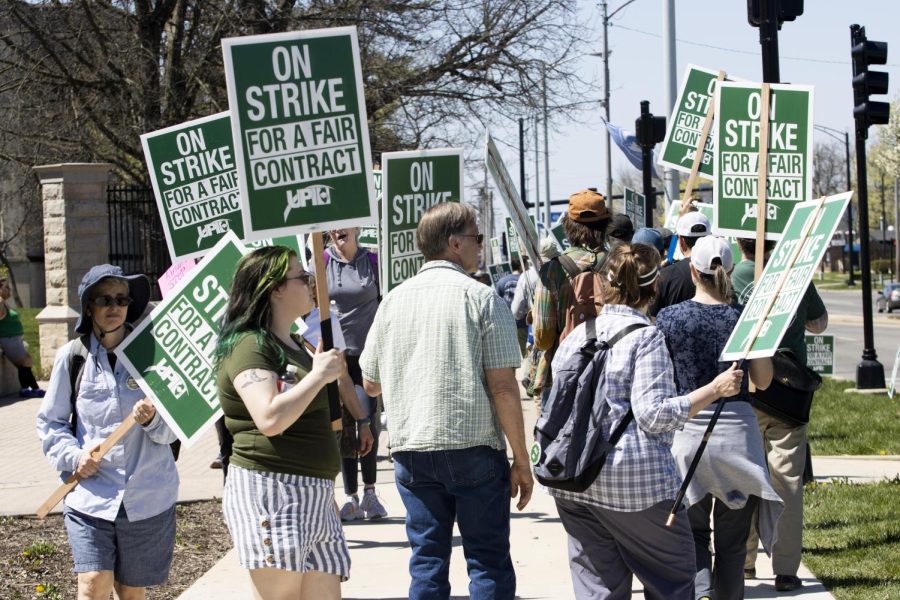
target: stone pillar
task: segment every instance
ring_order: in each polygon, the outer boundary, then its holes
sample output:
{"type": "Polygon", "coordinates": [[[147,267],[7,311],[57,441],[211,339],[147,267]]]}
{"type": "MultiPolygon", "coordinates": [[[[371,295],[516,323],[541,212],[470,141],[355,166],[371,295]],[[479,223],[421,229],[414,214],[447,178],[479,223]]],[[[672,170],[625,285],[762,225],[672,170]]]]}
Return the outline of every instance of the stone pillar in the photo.
{"type": "Polygon", "coordinates": [[[56,351],[74,336],[74,326],[80,310],[77,288],[84,274],[94,265],[108,262],[109,232],[107,202],[107,185],[111,164],[68,163],[33,167],[42,185],[45,268],[46,306],[37,316],[41,348],[40,364],[45,374],[49,373],[56,351]]]}

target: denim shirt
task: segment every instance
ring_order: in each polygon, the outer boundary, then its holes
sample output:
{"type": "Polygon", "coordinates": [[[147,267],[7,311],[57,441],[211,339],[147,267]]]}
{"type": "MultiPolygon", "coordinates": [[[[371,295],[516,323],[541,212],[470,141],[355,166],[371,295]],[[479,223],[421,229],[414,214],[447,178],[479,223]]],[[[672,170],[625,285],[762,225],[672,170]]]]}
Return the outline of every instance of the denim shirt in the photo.
{"type": "MultiPolygon", "coordinates": [[[[77,418],[75,436],[71,429],[71,390],[69,365],[71,341],[57,351],[47,392],[37,416],[37,430],[44,452],[53,468],[60,472],[63,481],[73,473],[82,454],[108,438],[145,395],[119,360],[111,370],[107,351],[92,334],[90,344],[90,353],[85,363],[76,404],[77,418]]],[[[66,506],[85,514],[113,522],[123,502],[129,521],[138,521],[158,515],[171,507],[177,499],[179,479],[169,444],[177,437],[157,413],[147,426],[135,425],[122,440],[105,455],[96,474],[81,481],[65,499],[66,506]]]]}

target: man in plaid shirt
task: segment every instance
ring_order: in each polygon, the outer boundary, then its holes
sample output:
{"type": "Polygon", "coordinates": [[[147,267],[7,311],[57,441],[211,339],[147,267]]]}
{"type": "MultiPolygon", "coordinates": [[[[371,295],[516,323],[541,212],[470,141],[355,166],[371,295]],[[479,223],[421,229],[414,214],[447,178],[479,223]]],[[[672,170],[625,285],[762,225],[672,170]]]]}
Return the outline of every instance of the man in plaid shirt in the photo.
{"type": "MultiPolygon", "coordinates": [[[[535,376],[535,394],[539,388],[543,405],[552,385],[551,362],[561,340],[560,335],[564,329],[566,309],[574,303],[574,295],[570,277],[558,259],[546,261],[541,267],[534,297],[533,310],[534,344],[545,353],[535,376]]],[[[611,216],[606,206],[604,196],[591,189],[585,189],[570,196],[567,213],[562,221],[566,236],[572,246],[563,254],[573,260],[579,271],[598,270],[605,260],[607,251],[606,230],[611,216]]]]}

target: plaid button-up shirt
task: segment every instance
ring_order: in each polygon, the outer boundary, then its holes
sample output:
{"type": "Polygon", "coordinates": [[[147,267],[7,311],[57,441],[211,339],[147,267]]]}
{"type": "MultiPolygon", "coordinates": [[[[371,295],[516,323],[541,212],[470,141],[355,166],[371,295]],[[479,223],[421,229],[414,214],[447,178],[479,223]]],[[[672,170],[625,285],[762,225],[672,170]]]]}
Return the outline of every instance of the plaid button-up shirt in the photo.
{"type": "Polygon", "coordinates": [[[486,445],[499,450],[506,449],[497,414],[486,390],[485,370],[501,368],[516,368],[522,363],[515,324],[507,305],[493,290],[470,277],[456,264],[446,261],[428,261],[418,273],[383,297],[359,361],[363,377],[373,382],[380,382],[390,429],[392,451],[429,451],[457,449],[486,445]]]}
{"type": "MultiPolygon", "coordinates": [[[[609,412],[601,424],[606,440],[631,407],[634,413],[634,420],[627,428],[616,446],[608,455],[604,466],[595,482],[582,494],[549,489],[550,495],[619,511],[632,512],[643,510],[663,500],[674,499],[682,482],[670,450],[675,431],[683,427],[689,417],[690,403],[687,396],[677,396],[673,368],[663,335],[653,326],[647,326],[624,337],[610,351],[606,365],[609,412]]],[[[623,305],[605,305],[596,320],[597,339],[608,339],[632,323],[650,323],[643,313],[623,305]]],[[[571,332],[560,346],[553,361],[554,370],[561,367],[587,340],[586,329],[583,323],[571,332]]]]}

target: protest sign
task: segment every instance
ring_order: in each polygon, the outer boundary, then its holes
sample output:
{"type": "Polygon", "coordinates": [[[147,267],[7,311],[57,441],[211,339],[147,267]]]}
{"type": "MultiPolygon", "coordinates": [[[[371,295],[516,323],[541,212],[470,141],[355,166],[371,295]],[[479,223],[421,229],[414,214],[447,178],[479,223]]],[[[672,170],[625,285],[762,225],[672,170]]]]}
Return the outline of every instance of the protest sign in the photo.
{"type": "Polygon", "coordinates": [[[521,241],[533,266],[538,269],[543,262],[539,254],[537,229],[534,223],[529,217],[518,193],[492,137],[488,133],[486,142],[485,165],[491,176],[508,213],[512,219],[521,241]]]}
{"type": "Polygon", "coordinates": [[[501,242],[499,238],[494,237],[490,238],[491,260],[491,264],[499,264],[504,262],[503,257],[501,242]]]}
{"type": "Polygon", "coordinates": [[[372,224],[377,215],[372,183],[370,150],[356,30],[353,26],[223,39],[222,44],[227,88],[240,188],[245,240],[372,224]]]}
{"type": "Polygon", "coordinates": [[[167,297],[135,329],[116,349],[116,355],[179,438],[189,447],[221,414],[212,356],[221,320],[225,313],[236,265],[243,255],[244,249],[234,233],[229,231],[207,254],[202,261],[183,277],[167,297]]]}
{"type": "Polygon", "coordinates": [[[833,335],[806,335],[805,339],[807,351],[807,365],[811,370],[824,375],[833,375],[834,371],[834,360],[835,340],[833,335]]]}
{"type": "Polygon", "coordinates": [[[505,220],[506,235],[508,252],[510,260],[515,259],[521,261],[520,246],[520,239],[513,222],[510,217],[506,217],[505,220]]]}
{"type": "Polygon", "coordinates": [[[714,177],[713,181],[714,231],[719,234],[753,238],[757,233],[757,205],[760,195],[766,202],[765,239],[779,240],[792,211],[798,202],[809,200],[812,196],[813,154],[813,88],[809,86],[766,84],[771,90],[767,106],[762,96],[760,84],[737,82],[721,82],[715,89],[717,116],[715,126],[714,177]],[[762,168],[766,174],[764,194],[759,194],[759,176],[762,168]],[[768,126],[767,145],[761,149],[759,141],[768,126]],[[768,119],[766,125],[759,122],[768,105],[768,119]]]}
{"type": "MultiPolygon", "coordinates": [[[[713,105],[714,93],[719,72],[694,65],[688,64],[681,81],[681,88],[670,118],[665,138],[660,148],[658,163],[667,167],[686,173],[691,173],[697,149],[701,142],[704,125],[710,110],[715,111],[713,105]]],[[[696,175],[709,179],[713,178],[713,154],[715,142],[708,129],[696,175]]]]}
{"type": "Polygon", "coordinates": [[[169,252],[173,263],[187,259],[200,259],[227,231],[234,231],[238,238],[243,237],[240,195],[229,113],[224,112],[142,135],[141,141],[169,252]]]}
{"type": "Polygon", "coordinates": [[[172,264],[158,279],[157,283],[160,289],[160,294],[163,299],[167,297],[169,293],[177,284],[196,264],[193,259],[189,259],[172,264]]]}
{"type": "Polygon", "coordinates": [[[375,222],[361,227],[358,242],[359,246],[372,249],[377,249],[379,245],[379,225],[381,221],[382,203],[381,204],[382,190],[382,174],[380,169],[378,170],[373,170],[373,178],[374,184],[378,218],[375,222]]]}
{"type": "Polygon", "coordinates": [[[500,279],[508,275],[513,274],[509,263],[503,262],[493,264],[488,265],[488,272],[494,287],[496,287],[500,279]]]}
{"type": "Polygon", "coordinates": [[[900,369],[900,348],[899,346],[896,354],[890,381],[888,393],[889,397],[893,399],[896,389],[896,384],[898,372],[898,369],[900,369]]]}
{"type": "Polygon", "coordinates": [[[797,204],[784,230],[784,234],[773,251],[722,353],[721,361],[759,358],[773,355],[792,320],[818,265],[829,245],[833,234],[853,193],[845,192],[825,199],[797,204]]]}
{"type": "Polygon", "coordinates": [[[624,213],[631,221],[635,230],[645,226],[645,208],[646,204],[644,195],[636,192],[626,187],[624,190],[624,213]]]}
{"type": "Polygon", "coordinates": [[[434,205],[444,202],[461,202],[463,194],[463,158],[461,149],[440,149],[387,153],[382,154],[383,196],[381,254],[382,289],[385,294],[407,279],[415,275],[424,262],[424,257],[419,250],[416,241],[416,229],[424,213],[434,205]]]}

